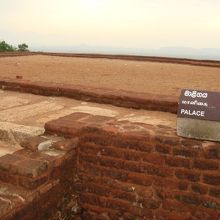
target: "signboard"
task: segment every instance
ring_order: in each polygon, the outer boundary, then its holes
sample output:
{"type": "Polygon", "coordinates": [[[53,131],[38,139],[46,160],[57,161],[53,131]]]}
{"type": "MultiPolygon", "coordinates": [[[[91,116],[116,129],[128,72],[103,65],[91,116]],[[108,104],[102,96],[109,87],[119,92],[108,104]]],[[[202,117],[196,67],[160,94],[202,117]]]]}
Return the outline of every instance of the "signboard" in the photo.
{"type": "Polygon", "coordinates": [[[181,91],[181,93],[178,107],[177,122],[177,134],[181,136],[193,138],[220,141],[220,92],[201,91],[195,90],[185,89],[181,91]]]}

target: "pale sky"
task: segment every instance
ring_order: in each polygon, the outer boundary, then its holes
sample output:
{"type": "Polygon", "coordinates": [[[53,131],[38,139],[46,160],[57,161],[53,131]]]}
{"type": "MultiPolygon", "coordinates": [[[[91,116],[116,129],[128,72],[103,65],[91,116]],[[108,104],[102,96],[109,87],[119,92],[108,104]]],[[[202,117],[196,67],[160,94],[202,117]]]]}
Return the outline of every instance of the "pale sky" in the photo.
{"type": "Polygon", "coordinates": [[[52,46],[57,46],[78,45],[83,44],[95,46],[138,48],[182,47],[205,48],[220,48],[220,0],[117,0],[20,0],[0,0],[0,40],[4,40],[13,44],[21,42],[25,42],[32,46],[39,46],[43,45],[52,46]]]}

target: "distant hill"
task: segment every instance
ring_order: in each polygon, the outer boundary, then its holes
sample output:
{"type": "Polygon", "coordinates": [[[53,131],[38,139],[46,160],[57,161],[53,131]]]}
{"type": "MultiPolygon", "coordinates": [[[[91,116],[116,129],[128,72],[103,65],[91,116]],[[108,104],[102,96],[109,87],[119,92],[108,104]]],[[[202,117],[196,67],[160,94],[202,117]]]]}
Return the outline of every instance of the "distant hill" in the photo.
{"type": "Polygon", "coordinates": [[[152,56],[171,57],[182,58],[201,59],[216,60],[220,60],[220,49],[211,48],[207,48],[197,49],[185,47],[165,47],[158,49],[154,49],[132,48],[122,48],[112,47],[94,46],[84,45],[81,45],[77,46],[60,46],[56,47],[50,46],[37,46],[30,48],[35,51],[56,52],[82,53],[93,53],[112,54],[137,55],[152,56]]]}

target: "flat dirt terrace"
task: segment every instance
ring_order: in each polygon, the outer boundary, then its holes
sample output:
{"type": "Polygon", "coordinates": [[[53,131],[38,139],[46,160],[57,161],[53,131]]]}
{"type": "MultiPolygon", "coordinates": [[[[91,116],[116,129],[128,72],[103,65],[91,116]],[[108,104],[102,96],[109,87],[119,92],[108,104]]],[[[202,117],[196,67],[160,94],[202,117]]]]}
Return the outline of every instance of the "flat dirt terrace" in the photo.
{"type": "Polygon", "coordinates": [[[14,57],[0,57],[0,220],[62,220],[132,220],[136,219],[161,220],[220,220],[220,144],[216,142],[188,139],[176,135],[176,115],[178,96],[181,88],[187,88],[219,91],[220,67],[203,67],[199,60],[196,65],[188,64],[143,61],[98,57],[65,57],[53,55],[37,54],[19,55],[13,54],[14,57]]]}
{"type": "Polygon", "coordinates": [[[29,80],[32,82],[49,82],[88,86],[102,88],[119,89],[127,91],[146,93],[151,93],[161,95],[166,95],[178,97],[181,89],[187,88],[216,91],[220,90],[219,84],[220,80],[220,67],[208,67],[183,64],[161,63],[145,61],[138,61],[98,58],[63,57],[56,56],[38,55],[32,56],[6,57],[0,58],[0,77],[14,79],[18,76],[22,76],[24,80],[29,80]]]}

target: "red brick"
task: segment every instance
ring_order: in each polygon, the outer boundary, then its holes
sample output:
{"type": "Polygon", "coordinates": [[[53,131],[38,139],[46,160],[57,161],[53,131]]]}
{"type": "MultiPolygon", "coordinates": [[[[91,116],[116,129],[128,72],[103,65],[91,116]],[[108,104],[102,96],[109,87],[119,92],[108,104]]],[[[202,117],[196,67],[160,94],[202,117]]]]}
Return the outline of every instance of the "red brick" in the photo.
{"type": "Polygon", "coordinates": [[[204,174],[203,177],[203,182],[207,184],[214,185],[215,185],[219,186],[220,184],[220,175],[216,174],[217,175],[211,174],[204,174]]]}
{"type": "Polygon", "coordinates": [[[173,175],[173,171],[171,169],[148,164],[146,163],[140,163],[133,161],[127,161],[119,159],[116,159],[104,156],[94,156],[90,154],[86,154],[80,153],[80,156],[81,160],[84,160],[91,163],[98,164],[103,165],[101,166],[112,167],[122,169],[134,172],[145,173],[152,175],[156,175],[164,177],[171,176],[173,175]]]}
{"type": "Polygon", "coordinates": [[[73,139],[69,139],[61,141],[60,141],[53,143],[51,147],[59,150],[67,151],[67,152],[77,147],[78,145],[79,139],[77,138],[71,138],[73,139]]]}
{"type": "Polygon", "coordinates": [[[201,170],[217,170],[219,166],[218,167],[218,162],[213,161],[209,160],[201,159],[195,159],[193,165],[193,167],[201,170]]]}
{"type": "Polygon", "coordinates": [[[126,200],[132,202],[138,202],[138,200],[141,200],[141,196],[140,194],[138,198],[138,196],[136,193],[132,192],[125,192],[125,191],[112,188],[108,187],[105,185],[101,185],[101,184],[85,182],[86,183],[82,183],[82,187],[83,191],[90,192],[88,193],[93,193],[97,195],[104,196],[108,196],[110,195],[115,198],[126,200]]]}
{"type": "Polygon", "coordinates": [[[171,156],[167,156],[165,162],[166,160],[166,164],[173,167],[181,167],[190,168],[190,160],[186,158],[178,157],[171,156]]]}
{"type": "Polygon", "coordinates": [[[210,188],[209,193],[209,195],[217,198],[220,198],[220,189],[218,188],[210,188]]]}
{"type": "Polygon", "coordinates": [[[20,177],[18,177],[18,185],[19,185],[27,189],[31,189],[31,190],[35,189],[41,185],[42,185],[48,181],[48,176],[44,175],[46,176],[41,176],[38,178],[28,178],[24,176],[20,177]]]}
{"type": "Polygon", "coordinates": [[[178,194],[175,196],[176,200],[181,201],[179,202],[183,202],[190,205],[197,205],[197,206],[201,204],[202,202],[201,198],[198,196],[191,193],[187,193],[189,194],[178,194]]]}
{"type": "Polygon", "coordinates": [[[162,205],[163,209],[171,211],[180,212],[186,212],[190,210],[190,207],[186,205],[181,202],[174,200],[173,200],[168,199],[164,200],[162,205]]]}
{"type": "Polygon", "coordinates": [[[187,212],[181,213],[175,212],[171,212],[169,215],[168,220],[191,220],[191,215],[189,212],[185,213],[187,212]]]}
{"type": "Polygon", "coordinates": [[[0,158],[0,169],[8,171],[18,162],[23,160],[24,158],[20,156],[12,154],[7,154],[1,157],[0,158]]]}
{"type": "Polygon", "coordinates": [[[81,172],[87,172],[93,175],[98,176],[104,176],[109,177],[123,181],[127,181],[128,179],[128,172],[123,170],[112,168],[103,167],[95,165],[80,161],[80,164],[79,168],[81,172]]]}
{"type": "Polygon", "coordinates": [[[179,181],[178,185],[178,189],[181,190],[187,190],[189,185],[189,182],[187,181],[179,181]]]}
{"type": "Polygon", "coordinates": [[[155,149],[157,152],[165,154],[170,154],[171,150],[171,147],[167,145],[161,144],[156,144],[155,149]]]}
{"type": "MultiPolygon", "coordinates": [[[[155,138],[157,142],[167,145],[174,146],[179,145],[180,139],[180,138],[175,136],[169,137],[171,136],[160,135],[156,134],[156,138],[155,138]]],[[[166,130],[170,128],[168,127],[162,127],[163,131],[164,129],[166,130]]],[[[161,125],[160,126],[161,128],[161,125]]]]}
{"type": "Polygon", "coordinates": [[[184,179],[194,182],[196,182],[200,180],[200,173],[196,172],[197,171],[187,170],[176,170],[175,174],[177,178],[178,177],[180,179],[184,179]]]}
{"type": "Polygon", "coordinates": [[[160,209],[159,209],[154,212],[154,213],[157,220],[168,220],[169,218],[168,219],[170,212],[168,210],[160,209]]]}
{"type": "Polygon", "coordinates": [[[84,143],[80,143],[79,145],[80,151],[87,153],[98,155],[98,154],[104,156],[114,157],[127,160],[138,161],[145,161],[149,163],[160,165],[162,165],[164,161],[164,157],[162,155],[154,153],[147,153],[134,150],[118,148],[119,147],[108,146],[104,146],[98,145],[92,142],[86,142],[84,143]]]}
{"type": "MultiPolygon", "coordinates": [[[[135,189],[135,192],[142,195],[143,196],[148,197],[152,197],[153,195],[152,189],[153,188],[144,186],[133,184],[135,183],[131,183],[132,177],[129,184],[129,182],[123,182],[116,179],[113,179],[109,177],[100,176],[95,176],[88,174],[83,173],[81,174],[80,172],[79,177],[82,182],[89,182],[94,183],[92,182],[102,185],[107,186],[113,189],[121,190],[127,192],[134,192],[135,189]]],[[[148,178],[148,183],[149,185],[152,181],[152,180],[151,176],[149,180],[148,178]]],[[[134,179],[135,177],[137,175],[134,175],[134,179]]],[[[146,181],[147,176],[144,177],[146,177],[145,179],[146,181]]]]}
{"type": "Polygon", "coordinates": [[[157,198],[158,199],[150,198],[143,198],[143,202],[141,203],[144,208],[147,209],[153,210],[158,209],[161,205],[161,200],[157,198]]]}
{"type": "Polygon", "coordinates": [[[23,157],[23,160],[30,159],[41,161],[43,161],[47,162],[48,166],[51,167],[56,166],[57,162],[58,159],[59,161],[59,157],[51,156],[46,154],[39,151],[34,152],[26,149],[23,149],[19,150],[13,153],[14,155],[23,157]]]}
{"type": "Polygon", "coordinates": [[[34,178],[46,172],[48,168],[48,163],[46,161],[42,161],[36,160],[28,159],[19,162],[14,166],[13,167],[11,170],[12,173],[15,174],[22,176],[32,177],[34,178]]]}
{"type": "Polygon", "coordinates": [[[187,138],[181,140],[181,142],[182,146],[189,147],[200,148],[201,146],[201,141],[199,141],[191,139],[185,139],[187,138]]]}
{"type": "Polygon", "coordinates": [[[127,182],[141,185],[148,186],[152,184],[152,177],[145,174],[140,174],[132,172],[125,172],[124,170],[109,168],[97,166],[85,163],[83,163],[83,165],[82,169],[84,172],[86,171],[90,173],[91,174],[98,176],[103,176],[115,178],[115,179],[123,181],[127,181],[127,182]]]}
{"type": "MultiPolygon", "coordinates": [[[[103,219],[104,216],[109,216],[105,218],[107,219],[106,220],[110,218],[111,219],[118,219],[122,214],[118,211],[112,209],[106,208],[102,208],[102,207],[89,204],[83,203],[82,206],[82,208],[88,212],[88,211],[92,211],[92,212],[96,213],[96,216],[94,216],[94,220],[98,220],[98,218],[103,219]]],[[[91,220],[91,216],[89,216],[88,220],[91,220]]]]}
{"type": "Polygon", "coordinates": [[[38,149],[38,145],[43,142],[49,140],[45,138],[40,136],[35,136],[37,137],[32,137],[24,140],[24,141],[21,142],[21,146],[24,148],[29,149],[32,151],[37,151],[38,149]]]}
{"type": "Polygon", "coordinates": [[[152,177],[147,176],[142,174],[130,173],[128,173],[128,180],[132,183],[133,183],[141,185],[148,186],[152,185],[152,177]]]}
{"type": "Polygon", "coordinates": [[[204,154],[205,158],[212,159],[220,159],[220,147],[219,149],[220,145],[218,144],[214,144],[206,148],[204,148],[204,154]]]}
{"type": "Polygon", "coordinates": [[[96,145],[98,144],[92,143],[87,142],[85,143],[80,143],[79,146],[79,150],[82,152],[96,155],[100,155],[119,158],[124,158],[124,154],[126,151],[126,150],[118,148],[106,146],[96,145]]]}
{"type": "Polygon", "coordinates": [[[194,149],[178,148],[173,148],[173,154],[175,155],[187,157],[196,157],[198,154],[198,150],[194,149]]]}
{"type": "Polygon", "coordinates": [[[45,125],[45,129],[46,133],[50,134],[63,135],[66,137],[73,137],[79,133],[82,128],[86,126],[86,124],[81,122],[74,122],[62,120],[62,118],[55,120],[46,123],[45,125]]]}
{"type": "Polygon", "coordinates": [[[80,197],[80,201],[81,203],[85,203],[97,206],[100,206],[104,208],[108,208],[117,210],[124,211],[130,210],[132,204],[126,201],[118,199],[114,199],[109,197],[108,198],[99,196],[95,194],[91,193],[83,192],[80,197]]]}
{"type": "Polygon", "coordinates": [[[194,183],[191,185],[191,189],[195,192],[201,194],[206,194],[208,191],[208,187],[204,185],[198,183],[194,183]]]}
{"type": "Polygon", "coordinates": [[[112,146],[129,150],[129,149],[138,150],[136,151],[150,152],[152,149],[153,148],[152,143],[148,142],[146,142],[144,138],[141,138],[118,135],[118,136],[108,133],[109,134],[104,133],[98,134],[93,134],[95,133],[88,135],[82,135],[84,136],[80,137],[80,141],[81,143],[88,142],[92,142],[99,145],[104,146],[112,146]]]}
{"type": "Polygon", "coordinates": [[[215,220],[219,219],[219,211],[216,210],[216,211],[208,209],[202,208],[198,209],[198,207],[192,214],[194,217],[195,215],[196,220],[200,219],[205,220],[215,220]]]}
{"type": "Polygon", "coordinates": [[[164,162],[164,156],[156,153],[146,153],[144,154],[143,155],[143,161],[145,161],[149,163],[151,163],[157,165],[163,166],[164,162]]]}
{"type": "Polygon", "coordinates": [[[114,122],[116,120],[112,117],[109,117],[97,115],[93,116],[95,115],[90,115],[90,116],[81,120],[81,121],[85,122],[90,125],[94,125],[98,124],[103,125],[107,122],[112,122],[110,121],[114,122]]]}
{"type": "Polygon", "coordinates": [[[163,188],[167,188],[178,189],[179,184],[179,180],[177,180],[173,178],[169,178],[155,177],[154,175],[153,180],[153,182],[154,186],[163,188]]]}

